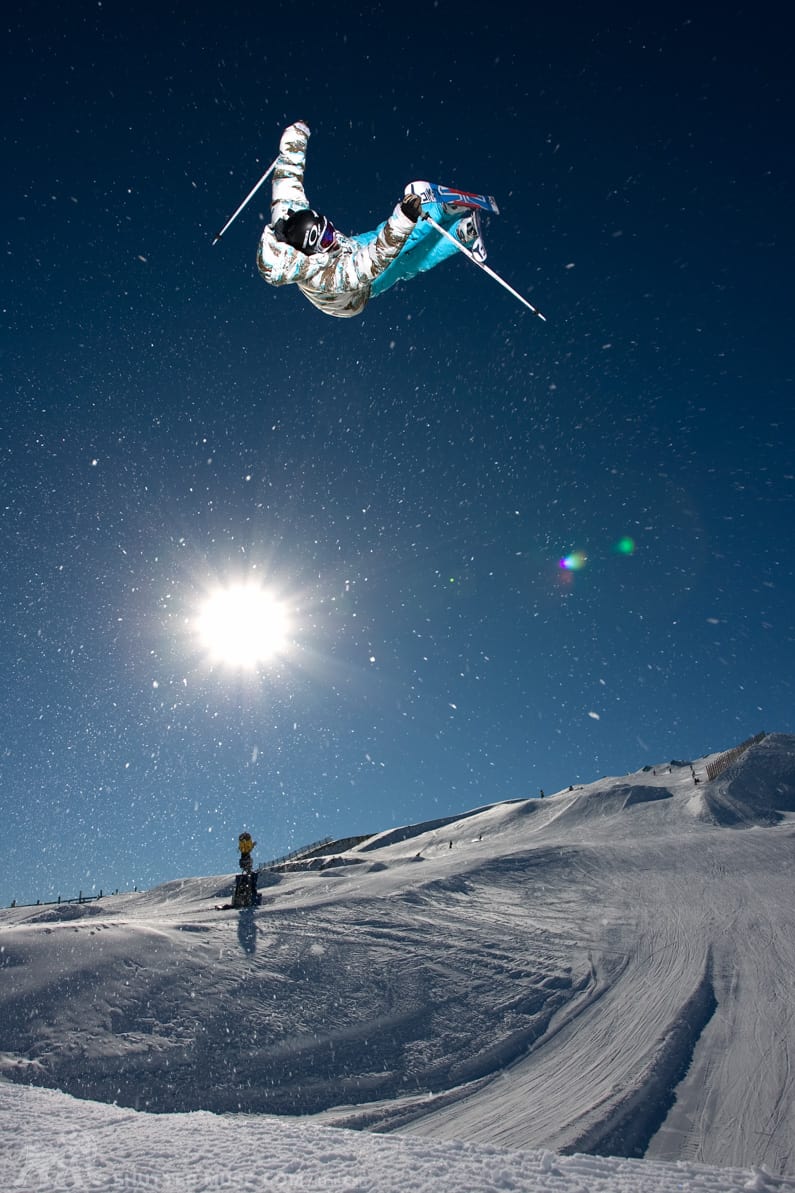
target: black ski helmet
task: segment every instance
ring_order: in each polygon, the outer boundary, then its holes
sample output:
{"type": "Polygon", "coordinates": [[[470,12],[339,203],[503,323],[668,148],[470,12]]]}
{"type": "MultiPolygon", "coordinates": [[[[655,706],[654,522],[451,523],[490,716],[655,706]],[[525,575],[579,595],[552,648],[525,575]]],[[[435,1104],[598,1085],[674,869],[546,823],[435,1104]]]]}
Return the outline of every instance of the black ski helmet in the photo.
{"type": "Polygon", "coordinates": [[[334,239],[334,230],[328,219],[310,208],[296,212],[290,211],[285,219],[278,221],[274,228],[277,238],[308,255],[323,251],[332,246],[334,239]]]}

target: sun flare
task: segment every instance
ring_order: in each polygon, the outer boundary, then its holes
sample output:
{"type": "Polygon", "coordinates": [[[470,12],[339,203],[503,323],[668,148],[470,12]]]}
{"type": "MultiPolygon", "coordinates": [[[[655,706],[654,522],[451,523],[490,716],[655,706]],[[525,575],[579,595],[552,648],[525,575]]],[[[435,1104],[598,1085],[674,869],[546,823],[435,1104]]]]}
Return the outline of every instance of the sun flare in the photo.
{"type": "Polygon", "coordinates": [[[289,621],[285,606],[264,588],[254,584],[237,584],[220,588],[209,595],[198,613],[195,624],[198,639],[210,662],[240,669],[251,670],[273,661],[284,653],[288,645],[289,621]]]}

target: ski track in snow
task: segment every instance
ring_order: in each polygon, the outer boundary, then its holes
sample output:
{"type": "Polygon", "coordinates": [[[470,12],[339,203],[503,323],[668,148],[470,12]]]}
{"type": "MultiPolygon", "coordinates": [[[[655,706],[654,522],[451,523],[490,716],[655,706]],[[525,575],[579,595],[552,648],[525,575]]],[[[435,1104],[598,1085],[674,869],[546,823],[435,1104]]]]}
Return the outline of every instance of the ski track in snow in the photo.
{"type": "MultiPolygon", "coordinates": [[[[134,1137],[163,1154],[182,1133],[196,1148],[217,1131],[221,1151],[235,1130],[264,1132],[262,1148],[278,1157],[285,1131],[305,1132],[284,1154],[357,1153],[365,1166],[402,1147],[453,1173],[456,1157],[475,1167],[458,1184],[427,1180],[437,1189],[762,1189],[780,1187],[794,1167],[795,1103],[790,1059],[795,995],[795,914],[791,892],[795,799],[795,738],[775,734],[751,749],[726,776],[696,787],[688,764],[606,780],[544,799],[499,804],[447,821],[395,829],[344,854],[330,867],[262,876],[262,907],[243,913],[212,910],[229,888],[229,878],[190,879],[81,906],[0,911],[0,1072],[16,1084],[0,1083],[0,1121],[23,1170],[36,1133],[19,1132],[19,1120],[36,1122],[54,1157],[65,1151],[75,1117],[94,1115],[83,1140],[110,1136],[123,1172],[139,1172],[134,1137]],[[724,1167],[723,1184],[698,1184],[713,1179],[699,1164],[724,1167]],[[302,1118],[240,1118],[238,1111],[302,1118]],[[504,1183],[494,1183],[497,1162],[506,1164],[504,1183]],[[21,1089],[28,1082],[66,1092],[21,1089]],[[646,1159],[609,1161],[610,1154],[646,1159]]],[[[321,1159],[318,1171],[283,1176],[279,1188],[389,1189],[389,1183],[358,1183],[321,1159]]],[[[63,1188],[170,1188],[168,1184],[115,1184],[98,1164],[100,1184],[63,1184],[63,1188]]]]}

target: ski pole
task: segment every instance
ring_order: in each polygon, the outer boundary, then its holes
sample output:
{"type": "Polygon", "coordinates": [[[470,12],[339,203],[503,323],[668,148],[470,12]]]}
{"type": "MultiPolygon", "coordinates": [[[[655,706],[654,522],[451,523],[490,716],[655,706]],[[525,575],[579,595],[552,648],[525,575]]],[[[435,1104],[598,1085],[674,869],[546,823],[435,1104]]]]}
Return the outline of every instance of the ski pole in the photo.
{"type": "Polygon", "coordinates": [[[252,189],[233,214],[216,235],[212,242],[213,247],[217,243],[232,223],[253,197],[258,190],[274,170],[278,162],[278,156],[271,164],[257,183],[252,189]]]}
{"type": "Polygon", "coordinates": [[[542,320],[546,322],[546,317],[534,306],[505,281],[501,276],[474,255],[471,250],[461,243],[457,238],[444,228],[427,213],[422,213],[422,218],[428,221],[439,232],[450,240],[459,251],[501,285],[532,312],[542,320]]]}

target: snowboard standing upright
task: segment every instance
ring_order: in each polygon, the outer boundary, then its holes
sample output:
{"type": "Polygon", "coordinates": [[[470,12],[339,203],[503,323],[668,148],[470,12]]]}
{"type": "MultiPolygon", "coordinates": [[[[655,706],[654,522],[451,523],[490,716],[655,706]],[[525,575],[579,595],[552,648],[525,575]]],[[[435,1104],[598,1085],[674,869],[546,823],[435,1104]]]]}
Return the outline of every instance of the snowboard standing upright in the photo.
{"type": "Polygon", "coordinates": [[[254,906],[258,902],[257,885],[257,876],[255,872],[248,872],[237,875],[235,879],[235,889],[232,897],[231,908],[244,908],[254,906]]]}

